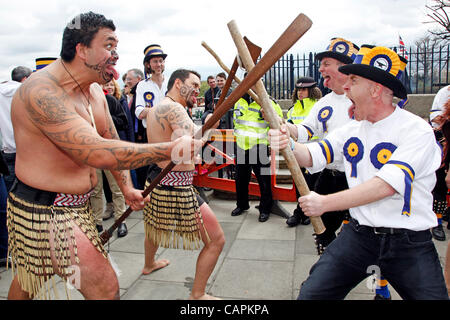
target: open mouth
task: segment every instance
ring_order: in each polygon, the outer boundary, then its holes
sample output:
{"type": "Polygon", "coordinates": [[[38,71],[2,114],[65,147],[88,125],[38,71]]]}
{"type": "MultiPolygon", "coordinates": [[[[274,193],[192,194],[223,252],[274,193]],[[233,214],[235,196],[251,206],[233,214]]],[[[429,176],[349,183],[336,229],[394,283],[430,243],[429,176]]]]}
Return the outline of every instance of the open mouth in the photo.
{"type": "Polygon", "coordinates": [[[328,84],[331,78],[329,77],[331,76],[325,76],[323,77],[324,81],[323,83],[325,87],[328,87],[328,84]]]}
{"type": "Polygon", "coordinates": [[[354,115],[355,109],[356,108],[355,105],[354,101],[348,97],[348,94],[347,97],[352,103],[348,109],[348,114],[351,119],[354,119],[354,115]]]}
{"type": "Polygon", "coordinates": [[[116,80],[120,79],[119,78],[119,74],[116,70],[115,68],[115,64],[108,64],[105,69],[106,73],[116,80]]]}

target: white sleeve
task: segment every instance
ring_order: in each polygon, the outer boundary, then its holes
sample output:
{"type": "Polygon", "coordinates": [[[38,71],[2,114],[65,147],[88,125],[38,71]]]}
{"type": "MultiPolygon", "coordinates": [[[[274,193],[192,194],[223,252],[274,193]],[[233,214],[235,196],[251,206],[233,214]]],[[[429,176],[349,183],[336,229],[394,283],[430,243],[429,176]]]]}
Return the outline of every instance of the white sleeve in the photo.
{"type": "Polygon", "coordinates": [[[318,103],[316,103],[312,108],[308,115],[306,117],[301,123],[297,125],[298,134],[298,138],[297,141],[301,143],[304,143],[308,141],[314,136],[318,136],[319,133],[317,117],[317,109],[318,103]]]}
{"type": "Polygon", "coordinates": [[[311,173],[321,172],[327,165],[331,163],[342,162],[342,152],[341,152],[343,143],[342,142],[341,133],[343,130],[338,129],[328,135],[326,139],[321,140],[317,142],[313,142],[306,144],[312,158],[312,167],[305,168],[311,173]]]}
{"type": "Polygon", "coordinates": [[[145,105],[144,96],[144,84],[143,86],[145,80],[141,80],[138,84],[136,90],[136,96],[135,113],[136,117],[139,117],[140,113],[144,110],[145,105]]]}
{"type": "MultiPolygon", "coordinates": [[[[444,107],[445,104],[450,97],[450,86],[446,86],[438,91],[433,101],[430,112],[430,121],[431,121],[436,117],[442,114],[444,107]]],[[[432,122],[433,126],[433,127],[437,127],[438,125],[432,122]]]]}

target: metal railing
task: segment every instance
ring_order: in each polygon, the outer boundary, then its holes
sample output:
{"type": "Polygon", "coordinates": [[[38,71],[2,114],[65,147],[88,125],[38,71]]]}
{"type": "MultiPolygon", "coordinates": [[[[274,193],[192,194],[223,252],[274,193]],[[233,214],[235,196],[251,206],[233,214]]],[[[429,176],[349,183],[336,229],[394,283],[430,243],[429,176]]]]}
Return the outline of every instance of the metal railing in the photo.
{"type": "MultiPolygon", "coordinates": [[[[429,48],[410,47],[407,51],[408,57],[408,63],[406,69],[406,75],[402,80],[408,92],[414,94],[435,93],[441,88],[450,84],[449,73],[449,61],[450,45],[429,48]]],[[[315,60],[316,53],[311,52],[308,54],[287,54],[280,58],[272,68],[265,74],[264,79],[265,86],[269,95],[275,99],[290,99],[293,92],[295,83],[298,78],[304,76],[309,76],[315,79],[324,93],[328,91],[323,86],[319,71],[319,62],[315,60]]],[[[392,50],[397,51],[396,46],[392,50]]]]}

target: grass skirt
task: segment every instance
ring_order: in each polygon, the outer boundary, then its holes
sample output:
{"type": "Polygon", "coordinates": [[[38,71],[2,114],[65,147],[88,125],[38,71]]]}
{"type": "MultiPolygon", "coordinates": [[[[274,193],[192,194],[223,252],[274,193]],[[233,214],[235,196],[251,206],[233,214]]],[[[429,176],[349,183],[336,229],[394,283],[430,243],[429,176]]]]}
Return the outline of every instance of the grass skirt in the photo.
{"type": "Polygon", "coordinates": [[[192,185],[188,186],[169,186],[158,184],[150,194],[150,200],[146,205],[144,209],[144,218],[145,230],[147,238],[155,244],[162,247],[169,248],[181,248],[187,250],[194,250],[200,248],[202,242],[199,224],[203,225],[207,238],[209,239],[208,235],[204,227],[197,199],[197,194],[195,189],[192,185]]]}
{"type": "Polygon", "coordinates": [[[107,259],[107,254],[102,245],[95,227],[88,200],[82,205],[64,207],[31,203],[16,196],[11,192],[8,198],[7,210],[8,244],[8,250],[12,260],[13,277],[17,273],[19,283],[23,291],[29,292],[29,297],[50,298],[50,289],[47,281],[52,279],[54,288],[53,276],[57,273],[65,280],[74,273],[74,265],[78,264],[77,246],[71,224],[71,220],[80,228],[100,253],[107,259]],[[53,243],[53,250],[56,261],[56,271],[51,261],[51,239],[53,243]],[[40,290],[47,284],[46,290],[40,290]]]}

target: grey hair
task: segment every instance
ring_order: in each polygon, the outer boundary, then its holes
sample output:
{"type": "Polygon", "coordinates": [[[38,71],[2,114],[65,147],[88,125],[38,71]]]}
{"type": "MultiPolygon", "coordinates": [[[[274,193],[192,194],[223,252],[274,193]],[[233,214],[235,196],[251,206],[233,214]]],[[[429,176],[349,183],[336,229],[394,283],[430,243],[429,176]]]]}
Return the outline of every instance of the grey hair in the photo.
{"type": "Polygon", "coordinates": [[[31,75],[32,71],[30,68],[22,66],[17,66],[19,67],[14,68],[11,73],[11,79],[14,81],[20,82],[24,77],[28,78],[31,75]]]}
{"type": "Polygon", "coordinates": [[[141,77],[139,78],[144,79],[144,75],[142,71],[140,69],[136,68],[132,69],[131,69],[127,72],[133,72],[134,76],[137,77],[141,77]]]}

